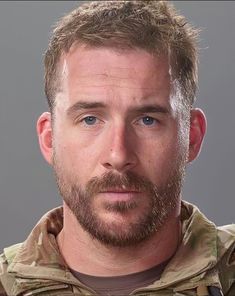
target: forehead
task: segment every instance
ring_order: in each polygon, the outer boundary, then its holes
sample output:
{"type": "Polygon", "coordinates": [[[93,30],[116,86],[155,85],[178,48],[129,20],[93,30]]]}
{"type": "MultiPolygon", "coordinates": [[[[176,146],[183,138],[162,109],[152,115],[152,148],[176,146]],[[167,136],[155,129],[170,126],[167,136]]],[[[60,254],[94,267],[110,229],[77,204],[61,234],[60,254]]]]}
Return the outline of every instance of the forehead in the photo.
{"type": "Polygon", "coordinates": [[[169,74],[168,58],[162,55],[157,56],[141,49],[117,50],[105,47],[98,48],[92,47],[87,47],[83,44],[78,46],[73,46],[68,53],[62,55],[60,62],[60,67],[63,74],[68,74],[72,77],[73,73],[77,75],[81,78],[92,75],[101,74],[104,76],[100,78],[102,79],[106,77],[115,77],[117,76],[124,79],[132,78],[133,79],[143,78],[144,75],[147,78],[154,76],[154,77],[158,76],[158,80],[161,78],[159,74],[169,74]]]}
{"type": "Polygon", "coordinates": [[[135,95],[144,96],[164,92],[169,96],[170,82],[169,66],[167,57],[153,55],[144,50],[140,49],[123,50],[119,51],[109,48],[90,48],[80,45],[72,48],[69,52],[61,56],[59,68],[61,79],[62,92],[66,92],[71,97],[77,97],[78,94],[93,93],[103,96],[107,91],[112,92],[124,93],[128,94],[132,92],[135,95]]]}

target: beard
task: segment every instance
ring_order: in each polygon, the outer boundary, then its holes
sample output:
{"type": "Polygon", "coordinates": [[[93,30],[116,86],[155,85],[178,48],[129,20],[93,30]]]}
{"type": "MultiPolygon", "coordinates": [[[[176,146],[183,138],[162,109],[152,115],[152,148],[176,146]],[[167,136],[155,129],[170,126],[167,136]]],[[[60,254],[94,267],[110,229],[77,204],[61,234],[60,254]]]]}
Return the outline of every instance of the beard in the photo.
{"type": "Polygon", "coordinates": [[[178,164],[176,169],[172,170],[164,184],[154,184],[146,178],[130,171],[120,174],[110,171],[98,177],[91,178],[83,188],[76,179],[65,171],[64,167],[54,154],[53,163],[57,183],[59,191],[64,201],[70,209],[83,229],[93,238],[107,246],[120,247],[125,247],[134,246],[152,237],[152,235],[161,230],[176,208],[178,207],[184,174],[185,168],[182,161],[178,164]],[[131,199],[127,201],[116,201],[112,202],[105,200],[102,203],[102,210],[110,214],[118,215],[121,219],[110,221],[100,215],[95,203],[100,193],[109,191],[111,188],[120,189],[126,188],[129,191],[136,191],[141,193],[140,201],[135,199],[131,199]],[[135,212],[134,219],[128,219],[129,215],[135,212]]]}

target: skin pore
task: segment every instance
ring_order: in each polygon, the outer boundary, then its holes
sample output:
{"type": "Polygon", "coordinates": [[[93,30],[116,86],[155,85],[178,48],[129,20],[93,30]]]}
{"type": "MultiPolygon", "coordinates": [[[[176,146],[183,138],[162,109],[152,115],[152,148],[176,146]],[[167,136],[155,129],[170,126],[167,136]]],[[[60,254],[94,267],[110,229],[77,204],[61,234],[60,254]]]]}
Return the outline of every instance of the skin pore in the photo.
{"type": "Polygon", "coordinates": [[[201,110],[192,110],[190,123],[183,122],[181,105],[177,101],[177,96],[171,96],[171,80],[167,58],[154,56],[140,49],[118,52],[108,48],[86,48],[86,46],[76,46],[61,57],[61,91],[57,93],[53,122],[50,113],[43,113],[39,119],[37,128],[41,150],[45,158],[54,168],[60,192],[64,200],[64,226],[57,239],[61,253],[70,268],[90,275],[111,276],[129,274],[147,269],[168,259],[175,253],[181,237],[180,214],[180,195],[186,162],[194,159],[198,155],[205,130],[205,119],[201,110]]]}

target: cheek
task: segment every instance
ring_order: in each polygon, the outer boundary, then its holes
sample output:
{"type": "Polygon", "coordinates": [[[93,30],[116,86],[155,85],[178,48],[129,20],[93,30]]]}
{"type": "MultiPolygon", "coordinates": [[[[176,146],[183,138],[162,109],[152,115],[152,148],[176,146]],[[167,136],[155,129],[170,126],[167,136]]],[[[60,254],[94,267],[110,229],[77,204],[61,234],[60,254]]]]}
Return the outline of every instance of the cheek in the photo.
{"type": "Polygon", "coordinates": [[[161,142],[154,141],[145,149],[144,153],[139,153],[141,159],[141,163],[143,164],[146,173],[150,179],[154,182],[163,182],[168,179],[168,178],[171,173],[185,157],[183,156],[185,152],[183,152],[185,149],[182,144],[179,144],[178,138],[173,136],[161,142]]]}
{"type": "Polygon", "coordinates": [[[94,170],[94,165],[97,158],[97,150],[94,146],[94,143],[91,142],[90,145],[86,144],[85,146],[78,137],[74,137],[71,132],[68,136],[56,134],[56,140],[54,143],[54,151],[57,160],[65,172],[77,181],[77,177],[83,185],[91,175],[94,170]]]}
{"type": "Polygon", "coordinates": [[[165,147],[160,147],[162,148],[157,147],[159,148],[147,154],[148,155],[147,162],[147,169],[150,174],[152,179],[153,177],[155,181],[159,182],[163,181],[167,177],[172,166],[173,161],[172,156],[173,158],[173,152],[172,150],[165,147]]]}

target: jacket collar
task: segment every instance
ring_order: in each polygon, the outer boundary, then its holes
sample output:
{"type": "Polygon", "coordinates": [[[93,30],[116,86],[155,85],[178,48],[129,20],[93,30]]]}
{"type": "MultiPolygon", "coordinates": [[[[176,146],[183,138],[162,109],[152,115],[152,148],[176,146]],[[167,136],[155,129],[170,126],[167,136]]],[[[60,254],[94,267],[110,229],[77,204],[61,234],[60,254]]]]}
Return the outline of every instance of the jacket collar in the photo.
{"type": "MultiPolygon", "coordinates": [[[[8,270],[9,273],[14,273],[16,281],[12,295],[17,295],[25,290],[29,290],[34,287],[36,282],[40,283],[45,282],[45,285],[52,285],[64,283],[80,286],[83,285],[74,277],[60,254],[56,239],[57,234],[61,231],[63,224],[63,208],[59,207],[45,214],[32,231],[26,241],[21,245],[13,259],[10,258],[10,248],[3,249],[9,263],[8,270]]],[[[217,255],[217,230],[214,224],[207,219],[196,207],[186,202],[182,202],[182,208],[181,212],[183,239],[176,253],[162,274],[161,279],[153,284],[151,288],[158,289],[172,285],[190,279],[192,286],[204,272],[215,266],[218,260],[217,255]]]]}
{"type": "MultiPolygon", "coordinates": [[[[182,202],[181,213],[182,229],[183,237],[180,245],[175,255],[165,269],[159,281],[155,282],[152,286],[156,288],[161,288],[181,282],[183,287],[188,289],[197,286],[197,284],[205,275],[206,271],[214,267],[217,263],[219,259],[217,255],[217,230],[215,224],[210,221],[200,212],[198,208],[184,201],[182,202]],[[185,287],[185,281],[187,282],[185,287]]],[[[207,285],[214,283],[219,284],[218,276],[214,274],[207,279],[211,282],[207,285]]]]}

